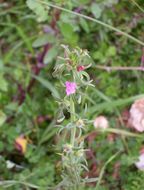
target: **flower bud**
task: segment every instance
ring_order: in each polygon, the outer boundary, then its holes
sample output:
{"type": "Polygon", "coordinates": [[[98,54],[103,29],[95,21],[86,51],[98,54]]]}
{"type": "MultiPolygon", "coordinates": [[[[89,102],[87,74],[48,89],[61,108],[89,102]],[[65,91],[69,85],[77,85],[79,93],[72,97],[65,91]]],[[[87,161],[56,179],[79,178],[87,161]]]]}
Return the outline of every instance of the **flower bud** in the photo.
{"type": "Polygon", "coordinates": [[[108,128],[108,119],[107,121],[106,117],[102,116],[100,116],[96,117],[97,118],[93,121],[95,122],[93,123],[95,128],[99,128],[104,129],[108,128]]]}
{"type": "Polygon", "coordinates": [[[78,66],[77,69],[78,72],[85,70],[85,67],[83,66],[78,66]]]}

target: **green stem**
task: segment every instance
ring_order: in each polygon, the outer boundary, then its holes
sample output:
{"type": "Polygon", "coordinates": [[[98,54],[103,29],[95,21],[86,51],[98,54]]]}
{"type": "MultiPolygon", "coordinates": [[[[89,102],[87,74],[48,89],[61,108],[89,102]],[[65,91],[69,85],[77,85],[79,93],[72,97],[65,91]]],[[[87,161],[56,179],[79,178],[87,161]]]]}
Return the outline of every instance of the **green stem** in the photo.
{"type": "Polygon", "coordinates": [[[139,9],[144,13],[144,9],[134,0],[131,0],[135,6],[139,9]]]}
{"type": "MultiPolygon", "coordinates": [[[[72,97],[70,97],[70,110],[71,118],[71,122],[74,123],[76,119],[75,116],[75,107],[74,102],[72,97]]],[[[75,125],[72,129],[71,134],[71,143],[74,147],[75,141],[76,129],[75,125]]]]}
{"type": "Polygon", "coordinates": [[[110,157],[106,162],[102,168],[99,175],[98,182],[97,182],[95,190],[98,190],[99,188],[99,186],[101,182],[106,168],[108,164],[114,160],[121,152],[121,150],[119,151],[115,154],[110,157]]]}

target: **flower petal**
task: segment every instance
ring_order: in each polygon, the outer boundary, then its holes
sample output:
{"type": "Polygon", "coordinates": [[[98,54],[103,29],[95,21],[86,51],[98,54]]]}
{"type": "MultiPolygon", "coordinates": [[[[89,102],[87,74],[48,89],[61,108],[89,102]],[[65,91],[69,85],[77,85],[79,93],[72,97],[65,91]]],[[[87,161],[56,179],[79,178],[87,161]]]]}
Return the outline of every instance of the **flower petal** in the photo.
{"type": "Polygon", "coordinates": [[[27,140],[22,136],[20,136],[16,138],[15,141],[15,148],[23,154],[26,152],[27,144],[27,140]]]}

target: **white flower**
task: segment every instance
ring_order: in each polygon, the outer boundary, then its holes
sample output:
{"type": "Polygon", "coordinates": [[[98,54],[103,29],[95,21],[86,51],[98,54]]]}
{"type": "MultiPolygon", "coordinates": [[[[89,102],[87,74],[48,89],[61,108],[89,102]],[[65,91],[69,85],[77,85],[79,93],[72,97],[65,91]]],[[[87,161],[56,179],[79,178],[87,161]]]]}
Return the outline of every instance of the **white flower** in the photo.
{"type": "Polygon", "coordinates": [[[144,170],[144,153],[139,156],[139,161],[135,163],[136,167],[140,170],[144,170]]]}
{"type": "Polygon", "coordinates": [[[108,128],[108,119],[107,121],[106,117],[102,116],[100,116],[96,117],[97,118],[93,121],[95,122],[93,123],[95,128],[100,128],[104,129],[108,128]]]}

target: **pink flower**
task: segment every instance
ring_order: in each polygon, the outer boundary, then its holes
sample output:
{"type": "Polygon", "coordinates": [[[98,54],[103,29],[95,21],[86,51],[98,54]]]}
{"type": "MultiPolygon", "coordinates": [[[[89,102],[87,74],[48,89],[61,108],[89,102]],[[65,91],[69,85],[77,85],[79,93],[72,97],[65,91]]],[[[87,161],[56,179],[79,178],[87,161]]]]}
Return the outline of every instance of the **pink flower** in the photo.
{"type": "Polygon", "coordinates": [[[131,107],[130,109],[130,113],[129,124],[138,131],[140,132],[144,132],[144,98],[142,98],[140,99],[135,101],[131,107]]]}
{"type": "Polygon", "coordinates": [[[66,81],[65,85],[66,87],[66,93],[68,97],[70,94],[74,94],[76,91],[76,87],[77,87],[75,82],[72,82],[66,81]]]}
{"type": "Polygon", "coordinates": [[[108,119],[107,121],[106,117],[102,116],[100,116],[96,117],[97,118],[93,121],[95,122],[93,123],[95,128],[99,128],[104,129],[108,128],[108,119]]]}
{"type": "Polygon", "coordinates": [[[136,167],[140,170],[144,170],[144,153],[139,156],[139,161],[135,163],[136,167]]]}
{"type": "Polygon", "coordinates": [[[82,71],[86,68],[83,66],[78,66],[77,69],[78,72],[82,71]]]}

